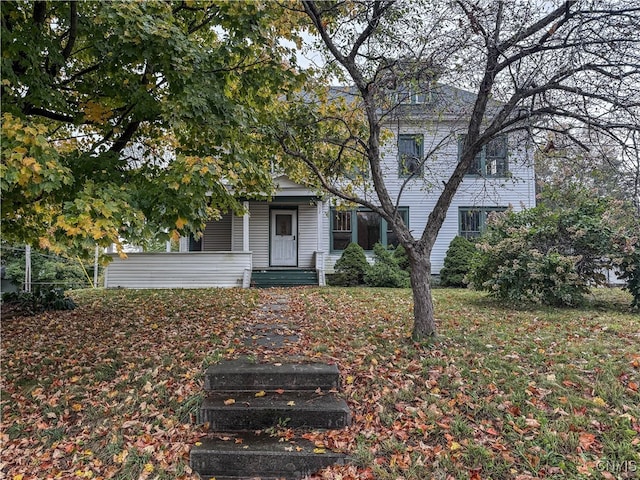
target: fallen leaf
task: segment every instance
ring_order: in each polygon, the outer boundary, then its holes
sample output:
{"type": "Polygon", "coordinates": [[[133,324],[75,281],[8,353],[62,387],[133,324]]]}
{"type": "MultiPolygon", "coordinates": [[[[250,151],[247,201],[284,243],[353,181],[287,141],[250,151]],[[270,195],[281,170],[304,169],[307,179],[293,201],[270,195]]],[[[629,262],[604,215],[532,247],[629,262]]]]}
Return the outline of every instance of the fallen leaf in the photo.
{"type": "Polygon", "coordinates": [[[593,402],[596,406],[601,407],[605,407],[606,405],[606,401],[600,397],[595,397],[593,400],[593,402]]]}
{"type": "Polygon", "coordinates": [[[236,403],[235,399],[231,398],[228,399],[224,401],[224,405],[232,405],[236,403]]]}

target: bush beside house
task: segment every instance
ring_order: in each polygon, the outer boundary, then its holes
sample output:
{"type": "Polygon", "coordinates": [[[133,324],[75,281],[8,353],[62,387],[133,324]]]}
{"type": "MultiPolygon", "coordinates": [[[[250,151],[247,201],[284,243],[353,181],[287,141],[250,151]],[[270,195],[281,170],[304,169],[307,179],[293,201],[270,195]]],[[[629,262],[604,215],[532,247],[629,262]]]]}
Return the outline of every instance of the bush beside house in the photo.
{"type": "Polygon", "coordinates": [[[410,286],[410,278],[408,272],[400,268],[398,261],[394,254],[379,243],[374,245],[374,264],[369,266],[364,276],[364,281],[367,286],[376,287],[407,288],[410,286]]]}
{"type": "Polygon", "coordinates": [[[474,244],[463,236],[457,236],[452,241],[446,253],[444,260],[444,265],[440,272],[440,285],[444,287],[464,288],[467,284],[465,277],[470,271],[474,255],[476,254],[476,249],[474,244]]]}
{"type": "Polygon", "coordinates": [[[356,243],[350,243],[335,264],[335,274],[331,276],[330,285],[339,286],[352,286],[363,285],[375,287],[408,288],[410,285],[409,272],[401,267],[408,264],[405,251],[400,247],[394,250],[388,250],[382,245],[378,243],[374,245],[374,263],[370,265],[361,246],[356,243]]]}
{"type": "Polygon", "coordinates": [[[363,284],[364,275],[369,266],[364,250],[358,243],[350,243],[345,249],[340,257],[336,262],[334,267],[335,273],[331,280],[331,284],[337,286],[355,286],[363,284]]]}
{"type": "Polygon", "coordinates": [[[514,303],[526,302],[559,306],[572,306],[581,304],[592,286],[606,285],[605,270],[616,269],[627,282],[626,288],[634,295],[633,306],[640,306],[640,253],[639,246],[640,219],[628,214],[624,204],[612,199],[592,197],[587,191],[572,192],[573,198],[553,196],[537,207],[517,213],[509,211],[493,215],[478,245],[479,252],[468,276],[474,288],[486,291],[494,297],[514,303]]]}

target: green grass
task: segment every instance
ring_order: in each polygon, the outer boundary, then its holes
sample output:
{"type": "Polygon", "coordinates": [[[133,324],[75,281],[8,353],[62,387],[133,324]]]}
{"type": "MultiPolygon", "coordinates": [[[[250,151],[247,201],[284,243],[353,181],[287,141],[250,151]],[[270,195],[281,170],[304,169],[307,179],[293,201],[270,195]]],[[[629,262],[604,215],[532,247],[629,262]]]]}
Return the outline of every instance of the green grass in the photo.
{"type": "MultiPolygon", "coordinates": [[[[297,326],[301,340],[279,356],[294,355],[338,363],[342,374],[342,393],[352,408],[353,425],[340,432],[314,432],[315,438],[330,447],[348,452],[354,464],[326,469],[322,478],[374,478],[383,480],[441,478],[523,479],[530,478],[637,478],[640,461],[640,317],[627,309],[631,297],[618,290],[596,290],[587,305],[579,309],[507,308],[473,291],[441,289],[434,290],[439,336],[428,342],[411,342],[411,296],[408,290],[328,288],[279,289],[290,296],[289,322],[297,326]]],[[[263,321],[252,315],[265,291],[235,290],[87,291],[73,293],[79,309],[17,318],[2,323],[2,474],[8,478],[125,478],[195,479],[188,466],[188,449],[206,432],[197,422],[197,410],[202,397],[202,376],[206,366],[221,359],[249,355],[259,361],[270,353],[246,346],[238,337],[249,323],[263,321]]]]}

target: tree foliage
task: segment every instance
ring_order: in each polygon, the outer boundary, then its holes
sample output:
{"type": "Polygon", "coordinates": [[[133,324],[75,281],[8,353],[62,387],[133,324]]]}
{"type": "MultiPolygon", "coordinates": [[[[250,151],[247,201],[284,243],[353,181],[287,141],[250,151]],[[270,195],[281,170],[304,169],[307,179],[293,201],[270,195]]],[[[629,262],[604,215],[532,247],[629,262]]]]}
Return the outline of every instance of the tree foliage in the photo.
{"type": "Polygon", "coordinates": [[[606,269],[622,270],[635,279],[637,267],[631,267],[637,260],[639,221],[630,214],[631,207],[616,200],[592,196],[588,191],[575,189],[572,196],[560,195],[554,191],[547,192],[544,203],[535,208],[519,212],[512,211],[494,214],[490,220],[488,229],[478,246],[479,251],[469,277],[474,287],[489,292],[492,296],[515,303],[531,302],[559,306],[572,306],[580,303],[591,287],[607,284],[606,269]]]}
{"type": "Polygon", "coordinates": [[[536,169],[536,178],[539,189],[551,188],[571,194],[571,190],[578,188],[588,189],[596,195],[610,197],[625,201],[630,201],[634,207],[636,217],[640,215],[640,154],[639,131],[629,131],[621,142],[615,142],[608,138],[594,133],[574,140],[551,134],[547,135],[546,143],[537,153],[535,161],[536,169]]]}
{"type": "Polygon", "coordinates": [[[531,0],[485,2],[472,0],[440,1],[319,2],[303,0],[301,7],[291,6],[292,11],[303,12],[310,20],[327,60],[327,73],[349,85],[339,94],[345,110],[361,112],[360,117],[315,109],[315,113],[293,109],[278,135],[284,151],[301,164],[300,170],[308,172],[324,190],[347,202],[359,204],[383,217],[410,258],[414,306],[413,338],[435,335],[435,319],[430,286],[432,248],[455,196],[475,158],[494,137],[518,131],[533,138],[550,132],[575,140],[578,133],[588,135],[594,131],[614,142],[624,143],[628,132],[638,131],[640,87],[639,2],[594,1],[543,2],[531,0]],[[433,125],[446,118],[454,124],[416,160],[417,168],[393,189],[383,162],[385,141],[389,140],[389,128],[405,111],[401,100],[410,92],[426,95],[436,92],[443,83],[464,90],[457,105],[433,102],[428,113],[433,125]],[[397,211],[404,195],[417,181],[423,181],[421,188],[433,196],[425,229],[413,234],[397,211]],[[444,150],[456,142],[458,134],[465,134],[460,151],[447,170],[431,177],[421,175],[444,150]],[[356,186],[343,178],[352,178],[354,172],[363,172],[356,186]],[[318,155],[315,141],[331,146],[318,155]],[[363,118],[364,126],[351,124],[350,119],[363,118]],[[343,181],[335,181],[336,169],[341,171],[343,181]]]}
{"type": "Polygon", "coordinates": [[[285,38],[297,40],[297,17],[273,2],[151,2],[47,2],[2,2],[2,197],[3,236],[11,241],[26,242],[56,251],[128,240],[139,243],[161,231],[173,236],[201,230],[205,220],[227,210],[240,208],[235,196],[270,193],[270,142],[259,132],[278,112],[277,104],[297,88],[302,77],[294,70],[292,50],[280,41],[285,38]]]}

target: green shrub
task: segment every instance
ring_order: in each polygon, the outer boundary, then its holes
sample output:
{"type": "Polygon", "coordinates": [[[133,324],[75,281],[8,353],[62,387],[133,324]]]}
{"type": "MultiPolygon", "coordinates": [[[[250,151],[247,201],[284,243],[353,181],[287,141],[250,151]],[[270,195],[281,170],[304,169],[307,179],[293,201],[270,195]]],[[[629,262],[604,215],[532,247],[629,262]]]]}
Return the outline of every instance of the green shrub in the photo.
{"type": "Polygon", "coordinates": [[[624,247],[621,257],[620,263],[616,270],[620,278],[625,280],[626,284],[623,288],[631,293],[633,298],[632,303],[632,307],[637,310],[640,310],[640,250],[639,239],[635,238],[635,243],[630,250],[628,247],[624,247]]]}
{"type": "Polygon", "coordinates": [[[400,269],[409,272],[410,270],[410,265],[408,256],[406,250],[402,245],[398,245],[393,251],[393,257],[395,261],[398,265],[400,269]]]}
{"type": "Polygon", "coordinates": [[[621,275],[629,281],[627,287],[634,296],[634,304],[638,305],[638,286],[640,271],[637,267],[639,251],[635,242],[639,230],[638,219],[629,214],[624,204],[614,200],[594,197],[585,191],[574,191],[571,198],[555,196],[537,207],[516,213],[510,211],[493,215],[489,220],[487,230],[478,244],[478,252],[468,277],[474,288],[487,291],[492,296],[515,303],[530,302],[559,306],[572,306],[581,303],[591,287],[605,284],[606,280],[602,270],[618,265],[625,272],[621,275]]]}
{"type": "Polygon", "coordinates": [[[379,287],[406,288],[410,286],[410,280],[409,273],[401,269],[392,253],[379,243],[374,245],[374,253],[375,263],[368,268],[364,276],[364,280],[367,286],[379,287]]]}
{"type": "Polygon", "coordinates": [[[458,236],[452,240],[446,254],[444,261],[444,266],[440,272],[440,285],[446,287],[452,287],[461,288],[466,286],[465,277],[470,271],[473,258],[476,253],[476,249],[473,243],[464,237],[458,236]]]}
{"type": "Polygon", "coordinates": [[[363,249],[358,243],[350,243],[343,252],[341,257],[336,262],[334,268],[336,272],[332,279],[332,284],[343,286],[354,286],[363,284],[364,275],[369,266],[363,249]]]}
{"type": "Polygon", "coordinates": [[[8,305],[22,314],[27,315],[34,315],[41,312],[49,310],[71,310],[76,308],[75,302],[69,297],[67,297],[62,289],[40,286],[33,288],[33,292],[9,292],[2,295],[3,304],[8,305]]]}
{"type": "MultiPolygon", "coordinates": [[[[53,287],[62,288],[66,290],[71,289],[88,287],[87,273],[92,276],[93,265],[86,264],[86,273],[79,261],[66,258],[32,248],[31,257],[31,280],[33,284],[47,284],[53,287]]],[[[2,247],[2,262],[5,267],[5,276],[15,285],[19,287],[23,284],[25,277],[25,254],[24,247],[15,247],[3,242],[2,247]]]]}

